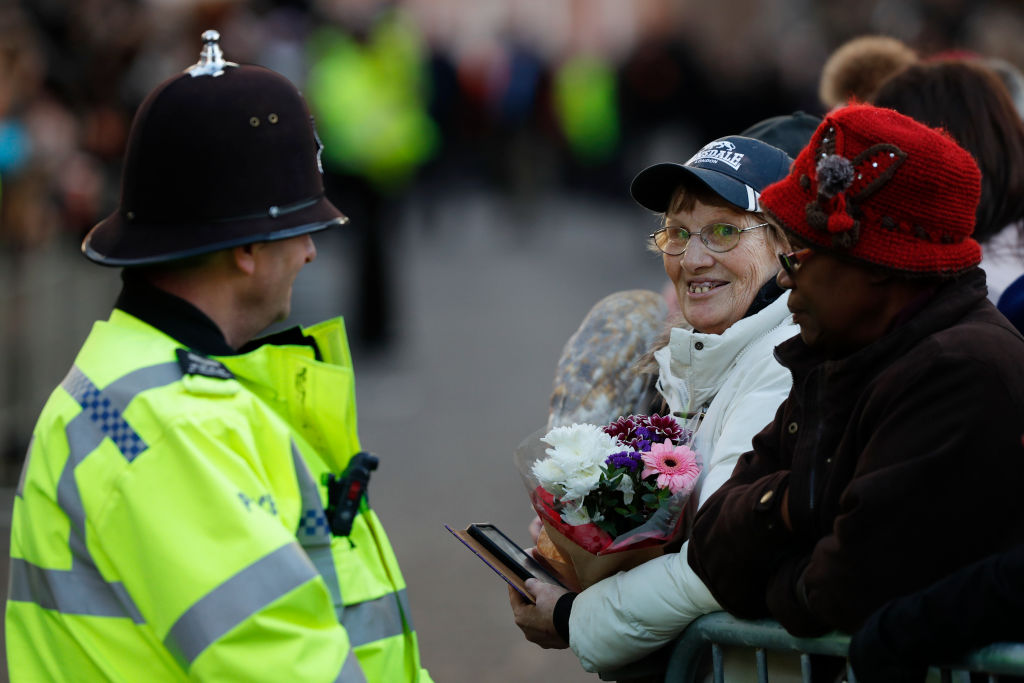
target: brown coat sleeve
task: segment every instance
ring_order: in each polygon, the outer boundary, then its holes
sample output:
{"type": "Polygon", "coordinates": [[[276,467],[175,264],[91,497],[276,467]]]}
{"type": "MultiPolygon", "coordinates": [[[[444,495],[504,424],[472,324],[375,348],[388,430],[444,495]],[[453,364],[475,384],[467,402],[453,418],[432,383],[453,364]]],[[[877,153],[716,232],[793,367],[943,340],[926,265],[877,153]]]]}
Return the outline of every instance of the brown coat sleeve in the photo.
{"type": "Polygon", "coordinates": [[[753,450],[741,456],[731,477],[703,505],[696,516],[689,543],[688,562],[725,610],[742,617],[755,618],[769,615],[765,597],[769,580],[781,562],[797,555],[798,543],[782,522],[780,505],[789,482],[789,462],[780,460],[778,445],[779,425],[784,422],[788,409],[788,400],[780,406],[774,421],[753,438],[753,450]]]}
{"type": "Polygon", "coordinates": [[[1020,441],[1024,426],[1024,406],[1020,387],[990,360],[933,350],[930,358],[921,358],[879,378],[850,421],[851,429],[841,443],[856,455],[849,481],[830,495],[836,502],[826,533],[818,540],[804,566],[791,567],[789,576],[779,572],[769,586],[768,603],[774,616],[795,634],[831,629],[854,632],[872,612],[893,598],[913,592],[978,559],[1024,541],[1024,501],[1019,492],[1024,476],[1024,450],[1020,441]]]}

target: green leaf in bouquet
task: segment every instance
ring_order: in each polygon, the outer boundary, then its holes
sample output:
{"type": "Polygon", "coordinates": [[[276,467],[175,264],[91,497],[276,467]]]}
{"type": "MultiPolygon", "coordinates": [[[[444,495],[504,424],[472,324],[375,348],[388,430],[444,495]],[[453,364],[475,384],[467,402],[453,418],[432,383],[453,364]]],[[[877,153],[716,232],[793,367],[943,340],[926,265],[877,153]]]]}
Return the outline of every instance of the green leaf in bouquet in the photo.
{"type": "Polygon", "coordinates": [[[606,518],[605,519],[593,522],[597,527],[614,537],[618,532],[615,524],[613,520],[606,518]]]}

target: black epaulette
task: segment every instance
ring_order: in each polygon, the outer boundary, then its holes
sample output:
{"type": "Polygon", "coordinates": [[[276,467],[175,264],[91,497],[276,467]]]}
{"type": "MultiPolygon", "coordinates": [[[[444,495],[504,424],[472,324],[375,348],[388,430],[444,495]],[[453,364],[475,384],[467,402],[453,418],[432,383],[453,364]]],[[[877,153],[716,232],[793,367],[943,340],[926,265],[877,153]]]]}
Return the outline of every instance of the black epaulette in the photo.
{"type": "Polygon", "coordinates": [[[223,379],[233,379],[234,375],[227,367],[218,361],[191,350],[180,348],[176,350],[179,364],[184,375],[195,375],[223,379]]]}

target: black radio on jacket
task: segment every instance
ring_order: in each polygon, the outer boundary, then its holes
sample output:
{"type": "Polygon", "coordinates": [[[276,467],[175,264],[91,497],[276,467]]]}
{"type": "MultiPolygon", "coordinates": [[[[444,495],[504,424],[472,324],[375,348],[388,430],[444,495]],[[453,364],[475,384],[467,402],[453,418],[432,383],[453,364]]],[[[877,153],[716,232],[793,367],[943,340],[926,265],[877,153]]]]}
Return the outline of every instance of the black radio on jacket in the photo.
{"type": "Polygon", "coordinates": [[[353,456],[340,478],[332,473],[324,474],[323,482],[327,489],[328,504],[326,510],[327,517],[333,536],[348,536],[351,532],[353,522],[359,511],[359,504],[365,494],[372,471],[378,468],[379,459],[371,453],[359,452],[353,456]]]}

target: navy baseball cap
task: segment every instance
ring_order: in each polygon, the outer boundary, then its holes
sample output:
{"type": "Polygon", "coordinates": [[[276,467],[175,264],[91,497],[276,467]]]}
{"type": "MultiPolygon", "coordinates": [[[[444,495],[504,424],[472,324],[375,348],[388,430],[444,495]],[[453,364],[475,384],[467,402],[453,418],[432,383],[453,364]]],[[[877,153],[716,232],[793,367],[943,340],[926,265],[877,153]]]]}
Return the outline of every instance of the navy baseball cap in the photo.
{"type": "Polygon", "coordinates": [[[796,111],[791,114],[770,117],[754,124],[740,133],[740,135],[758,140],[774,146],[784,151],[791,157],[795,159],[807,144],[821,122],[821,117],[808,114],[802,111],[796,111]]]}
{"type": "Polygon", "coordinates": [[[761,141],[741,136],[726,136],[706,145],[685,163],[659,163],[644,169],[632,181],[630,191],[633,199],[646,208],[661,213],[667,212],[670,199],[678,187],[690,179],[696,179],[731,204],[744,211],[757,211],[759,195],[767,186],[785,177],[793,161],[784,151],[761,141]]]}

